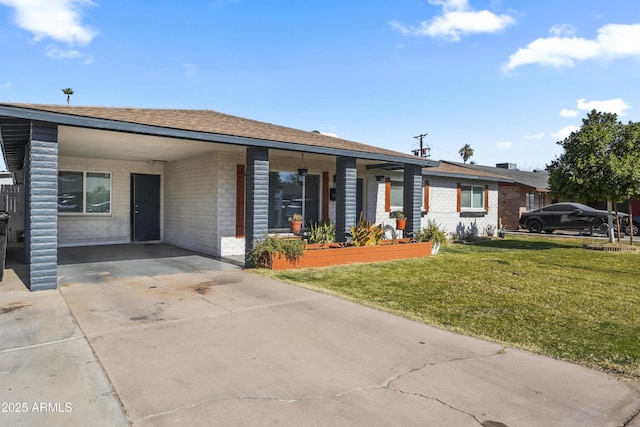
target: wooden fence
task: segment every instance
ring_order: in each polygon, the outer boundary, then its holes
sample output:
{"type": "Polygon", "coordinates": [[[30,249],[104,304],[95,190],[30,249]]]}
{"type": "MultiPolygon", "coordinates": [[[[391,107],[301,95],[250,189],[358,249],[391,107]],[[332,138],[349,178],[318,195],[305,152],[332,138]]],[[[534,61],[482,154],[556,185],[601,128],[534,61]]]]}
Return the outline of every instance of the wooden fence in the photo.
{"type": "Polygon", "coordinates": [[[23,237],[25,220],[24,215],[24,185],[2,185],[0,191],[0,210],[8,212],[10,216],[7,233],[8,233],[8,242],[19,242],[23,237]]]}

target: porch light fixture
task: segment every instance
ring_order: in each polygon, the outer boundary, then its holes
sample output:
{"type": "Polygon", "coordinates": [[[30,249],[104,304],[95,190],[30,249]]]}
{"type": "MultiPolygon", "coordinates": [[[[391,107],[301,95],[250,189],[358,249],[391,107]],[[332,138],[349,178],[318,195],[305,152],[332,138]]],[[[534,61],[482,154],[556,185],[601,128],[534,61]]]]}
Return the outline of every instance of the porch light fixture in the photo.
{"type": "Polygon", "coordinates": [[[304,153],[301,153],[303,165],[303,167],[298,169],[298,175],[302,177],[306,177],[308,173],[308,168],[306,168],[306,165],[304,161],[304,153]]]}
{"type": "Polygon", "coordinates": [[[383,175],[376,175],[376,181],[379,182],[384,182],[385,180],[385,176],[383,175]]]}

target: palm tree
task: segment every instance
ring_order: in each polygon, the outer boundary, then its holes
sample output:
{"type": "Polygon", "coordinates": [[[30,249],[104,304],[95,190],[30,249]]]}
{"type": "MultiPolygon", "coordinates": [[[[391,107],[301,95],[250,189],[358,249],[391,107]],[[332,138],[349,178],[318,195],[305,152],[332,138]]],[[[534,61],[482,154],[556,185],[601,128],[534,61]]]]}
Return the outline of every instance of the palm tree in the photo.
{"type": "Polygon", "coordinates": [[[67,100],[68,106],[70,103],[70,96],[74,94],[74,90],[71,88],[66,88],[62,90],[65,95],[67,95],[67,100]]]}
{"type": "Polygon", "coordinates": [[[468,159],[472,157],[474,153],[474,151],[469,144],[465,144],[459,151],[459,153],[462,158],[464,163],[466,163],[468,159]]]}

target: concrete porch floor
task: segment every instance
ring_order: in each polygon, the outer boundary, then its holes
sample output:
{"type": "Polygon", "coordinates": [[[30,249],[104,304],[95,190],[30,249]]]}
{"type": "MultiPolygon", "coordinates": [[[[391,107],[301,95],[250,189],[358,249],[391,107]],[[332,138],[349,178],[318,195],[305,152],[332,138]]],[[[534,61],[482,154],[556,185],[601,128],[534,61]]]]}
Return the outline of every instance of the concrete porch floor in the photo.
{"type": "Polygon", "coordinates": [[[108,279],[115,279],[129,277],[146,277],[179,273],[193,273],[206,270],[211,271],[226,271],[240,268],[243,264],[243,257],[216,258],[196,252],[166,244],[131,244],[58,248],[58,286],[73,282],[98,283],[108,279]]]}

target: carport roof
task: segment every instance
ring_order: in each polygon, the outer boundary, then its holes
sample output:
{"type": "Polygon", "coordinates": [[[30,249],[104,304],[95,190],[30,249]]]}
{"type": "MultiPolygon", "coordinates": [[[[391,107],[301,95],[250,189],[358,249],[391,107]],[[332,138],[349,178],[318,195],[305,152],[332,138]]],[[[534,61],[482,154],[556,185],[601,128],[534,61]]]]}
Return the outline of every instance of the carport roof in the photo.
{"type": "Polygon", "coordinates": [[[71,126],[206,141],[248,146],[254,146],[341,156],[350,156],[371,160],[396,162],[426,167],[437,166],[437,162],[398,152],[308,131],[304,131],[225,114],[210,110],[148,109],[31,104],[15,103],[0,103],[0,134],[8,169],[15,170],[23,167],[18,154],[11,150],[28,139],[29,121],[33,120],[71,126]]]}

